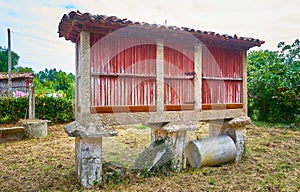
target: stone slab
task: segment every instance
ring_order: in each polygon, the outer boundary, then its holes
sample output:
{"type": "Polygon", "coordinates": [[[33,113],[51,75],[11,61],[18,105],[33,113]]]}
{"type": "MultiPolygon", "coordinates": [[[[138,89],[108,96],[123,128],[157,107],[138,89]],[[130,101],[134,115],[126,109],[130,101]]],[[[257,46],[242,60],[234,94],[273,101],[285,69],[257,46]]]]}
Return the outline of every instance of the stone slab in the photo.
{"type": "Polygon", "coordinates": [[[106,137],[117,136],[118,134],[119,133],[112,129],[112,127],[104,126],[99,125],[92,122],[86,125],[83,125],[76,121],[74,121],[68,124],[64,127],[65,131],[69,136],[74,137],[87,138],[91,138],[106,137]]]}
{"type": "Polygon", "coordinates": [[[24,132],[24,127],[12,127],[8,128],[0,128],[0,142],[2,142],[12,140],[21,140],[26,137],[25,130],[24,132]]]}

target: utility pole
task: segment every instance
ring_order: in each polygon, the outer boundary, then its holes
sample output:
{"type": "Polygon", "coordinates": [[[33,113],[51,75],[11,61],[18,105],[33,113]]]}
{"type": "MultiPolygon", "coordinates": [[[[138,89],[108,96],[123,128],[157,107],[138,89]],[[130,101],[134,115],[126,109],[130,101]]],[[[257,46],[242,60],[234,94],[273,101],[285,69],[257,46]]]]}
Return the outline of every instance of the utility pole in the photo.
{"type": "Polygon", "coordinates": [[[8,97],[12,97],[12,85],[11,70],[11,41],[10,30],[9,28],[7,29],[8,33],[8,90],[7,95],[8,97]]]}

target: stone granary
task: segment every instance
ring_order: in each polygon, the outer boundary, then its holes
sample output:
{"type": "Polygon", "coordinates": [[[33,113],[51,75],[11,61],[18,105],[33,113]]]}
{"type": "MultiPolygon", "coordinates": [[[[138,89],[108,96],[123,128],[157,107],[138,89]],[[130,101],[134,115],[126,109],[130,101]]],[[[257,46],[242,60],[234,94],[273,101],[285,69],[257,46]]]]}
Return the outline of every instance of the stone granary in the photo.
{"type": "Polygon", "coordinates": [[[95,15],[73,11],[63,16],[59,24],[59,36],[74,43],[76,47],[76,76],[75,121],[67,125],[65,129],[69,136],[75,137],[76,155],[76,163],[79,181],[85,186],[91,186],[93,182],[101,179],[102,167],[102,137],[116,136],[117,132],[112,127],[113,125],[132,124],[140,123],[149,125],[152,129],[152,140],[169,137],[175,155],[173,163],[180,168],[185,166],[184,151],[187,131],[198,130],[198,121],[206,121],[210,122],[209,132],[211,136],[223,134],[229,134],[235,142],[237,150],[236,160],[240,159],[245,149],[246,130],[245,126],[250,120],[247,116],[247,92],[246,51],[252,47],[261,45],[265,42],[257,39],[219,34],[214,32],[197,30],[188,28],[137,22],[112,16],[95,15]]]}
{"type": "MultiPolygon", "coordinates": [[[[32,83],[34,78],[34,74],[29,72],[21,72],[19,73],[14,73],[11,75],[12,81],[12,89],[15,96],[22,96],[27,94],[29,90],[29,84],[31,84],[32,83]],[[21,92],[22,94],[20,94],[21,92]]],[[[8,74],[6,73],[0,73],[0,95],[6,94],[7,93],[8,85],[8,74]]]]}

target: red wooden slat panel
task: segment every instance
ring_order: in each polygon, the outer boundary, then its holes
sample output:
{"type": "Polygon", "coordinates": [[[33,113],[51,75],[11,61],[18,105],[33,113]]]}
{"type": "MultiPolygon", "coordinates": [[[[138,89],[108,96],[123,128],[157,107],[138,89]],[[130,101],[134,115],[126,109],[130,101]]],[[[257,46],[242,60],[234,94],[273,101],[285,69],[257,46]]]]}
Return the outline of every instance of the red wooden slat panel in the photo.
{"type": "Polygon", "coordinates": [[[207,80],[203,80],[202,85],[202,92],[206,94],[202,94],[202,102],[203,104],[216,103],[220,104],[231,103],[242,103],[242,81],[225,81],[207,80]]]}
{"type": "Polygon", "coordinates": [[[138,106],[151,105],[155,105],[155,78],[149,78],[149,74],[156,74],[156,65],[155,61],[156,57],[156,45],[152,42],[124,38],[111,36],[104,36],[95,34],[91,34],[91,67],[92,77],[91,81],[92,106],[128,106],[133,105],[138,106]],[[112,74],[108,76],[104,74],[112,74]],[[125,73],[125,77],[121,75],[125,73]]]}
{"type": "Polygon", "coordinates": [[[202,104],[217,103],[242,103],[242,80],[239,79],[242,78],[242,51],[238,50],[230,49],[226,49],[218,47],[207,47],[203,46],[203,54],[202,73],[203,77],[202,90],[202,104]],[[207,80],[204,78],[220,78],[217,80],[207,80]],[[240,78],[234,81],[225,78],[240,78]]]}
{"type": "MultiPolygon", "coordinates": [[[[194,103],[195,98],[194,97],[194,82],[192,73],[194,72],[194,64],[193,60],[194,56],[194,52],[192,49],[188,49],[178,46],[171,45],[169,46],[164,46],[164,80],[165,84],[164,89],[165,100],[164,98],[165,105],[177,105],[175,106],[194,103]]],[[[168,107],[168,109],[174,109],[177,107],[168,107]]]]}

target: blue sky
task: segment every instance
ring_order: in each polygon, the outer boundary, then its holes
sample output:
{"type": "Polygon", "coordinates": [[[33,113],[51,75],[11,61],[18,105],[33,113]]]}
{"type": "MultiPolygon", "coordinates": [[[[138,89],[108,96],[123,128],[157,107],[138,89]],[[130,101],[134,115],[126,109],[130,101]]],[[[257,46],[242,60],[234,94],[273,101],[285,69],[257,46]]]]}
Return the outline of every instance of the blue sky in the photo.
{"type": "Polygon", "coordinates": [[[48,68],[53,68],[60,69],[67,72],[74,72],[74,44],[61,38],[58,38],[58,24],[63,15],[73,10],[78,10],[82,12],[89,12],[93,14],[99,14],[112,15],[137,21],[164,24],[166,19],[168,25],[198,29],[234,35],[258,38],[267,41],[260,49],[269,49],[276,50],[277,43],[281,41],[292,43],[296,38],[300,38],[300,15],[299,10],[300,4],[300,0],[267,0],[263,1],[259,0],[228,0],[224,1],[216,0],[187,0],[183,1],[171,0],[154,0],[150,1],[128,0],[84,0],[86,1],[74,0],[67,1],[55,0],[48,1],[42,0],[28,0],[24,1],[10,0],[0,0],[0,46],[7,47],[7,28],[10,28],[12,32],[12,49],[20,55],[19,65],[33,68],[35,72],[48,68]]]}

